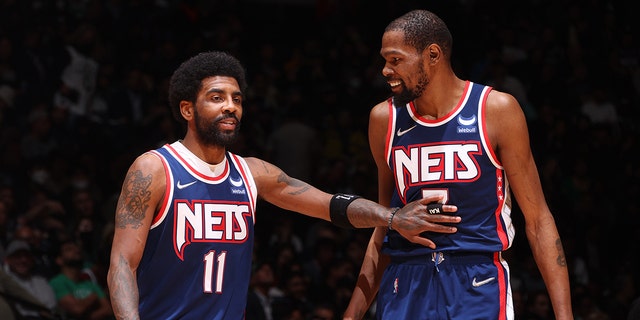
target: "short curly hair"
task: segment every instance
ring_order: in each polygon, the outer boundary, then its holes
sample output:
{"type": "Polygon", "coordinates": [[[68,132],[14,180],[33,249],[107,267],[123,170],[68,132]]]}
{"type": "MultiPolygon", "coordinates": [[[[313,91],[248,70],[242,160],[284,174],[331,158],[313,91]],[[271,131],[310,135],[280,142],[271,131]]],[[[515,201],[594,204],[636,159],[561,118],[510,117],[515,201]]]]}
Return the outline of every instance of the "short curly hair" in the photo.
{"type": "Polygon", "coordinates": [[[385,32],[392,31],[399,31],[404,33],[405,43],[414,47],[418,52],[422,52],[426,47],[433,43],[438,44],[442,49],[445,57],[450,58],[453,44],[452,36],[445,22],[434,13],[426,10],[413,10],[394,20],[385,28],[385,32]]]}
{"type": "Polygon", "coordinates": [[[181,116],[180,109],[180,101],[190,101],[195,103],[198,93],[202,86],[202,80],[215,76],[226,76],[234,78],[237,81],[241,91],[246,91],[247,86],[245,69],[237,58],[225,52],[217,51],[201,52],[185,61],[175,70],[170,79],[168,93],[168,99],[172,113],[175,119],[184,124],[187,121],[181,116]]]}

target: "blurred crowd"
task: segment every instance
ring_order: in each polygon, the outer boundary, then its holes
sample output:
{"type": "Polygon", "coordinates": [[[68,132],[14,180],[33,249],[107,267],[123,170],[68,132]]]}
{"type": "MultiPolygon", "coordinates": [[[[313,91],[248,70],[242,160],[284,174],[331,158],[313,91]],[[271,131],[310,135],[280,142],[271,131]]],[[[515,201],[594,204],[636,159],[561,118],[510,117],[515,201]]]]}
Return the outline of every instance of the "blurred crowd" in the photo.
{"type": "MultiPolygon", "coordinates": [[[[246,66],[249,84],[240,138],[231,150],[243,156],[259,156],[278,165],[291,176],[305,180],[326,191],[354,193],[376,200],[376,169],[368,149],[367,126],[369,109],[390,94],[380,70],[383,62],[378,53],[383,28],[390,20],[413,8],[425,8],[439,14],[454,34],[453,63],[459,76],[515,95],[528,118],[532,147],[547,198],[561,234],[570,271],[576,319],[627,319],[634,299],[640,298],[640,166],[633,155],[639,146],[640,86],[640,27],[629,2],[611,0],[451,1],[277,0],[217,1],[179,0],[29,0],[0,0],[0,264],[11,275],[17,253],[27,252],[32,265],[28,272],[50,281],[68,268],[77,267],[83,280],[93,282],[104,294],[116,201],[126,170],[136,155],[183,137],[166,103],[168,78],[181,61],[204,50],[225,50],[238,57],[246,66]],[[59,257],[71,241],[78,246],[82,263],[59,257]]],[[[259,202],[256,218],[256,247],[247,319],[337,319],[347,305],[372,230],[345,230],[259,202]]],[[[516,314],[519,319],[552,319],[549,300],[529,249],[517,206],[512,214],[518,230],[515,243],[505,254],[511,266],[516,314]]],[[[69,319],[83,319],[102,304],[88,304],[87,310],[67,310],[56,300],[50,304],[69,319]]]]}

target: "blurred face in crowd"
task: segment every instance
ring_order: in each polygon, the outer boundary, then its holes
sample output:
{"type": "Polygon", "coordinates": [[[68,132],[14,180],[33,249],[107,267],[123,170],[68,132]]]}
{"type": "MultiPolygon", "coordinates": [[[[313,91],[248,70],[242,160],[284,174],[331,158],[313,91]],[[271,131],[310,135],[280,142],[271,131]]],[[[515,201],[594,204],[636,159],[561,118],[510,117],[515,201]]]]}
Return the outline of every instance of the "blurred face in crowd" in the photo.
{"type": "Polygon", "coordinates": [[[59,265],[64,266],[76,268],[82,268],[84,262],[81,249],[79,245],[75,243],[71,242],[67,242],[61,245],[61,250],[58,257],[57,261],[59,265]]]}
{"type": "Polygon", "coordinates": [[[27,250],[19,250],[5,257],[5,264],[9,267],[10,271],[19,277],[24,279],[28,279],[31,275],[32,270],[35,264],[35,260],[32,253],[27,250]]]}

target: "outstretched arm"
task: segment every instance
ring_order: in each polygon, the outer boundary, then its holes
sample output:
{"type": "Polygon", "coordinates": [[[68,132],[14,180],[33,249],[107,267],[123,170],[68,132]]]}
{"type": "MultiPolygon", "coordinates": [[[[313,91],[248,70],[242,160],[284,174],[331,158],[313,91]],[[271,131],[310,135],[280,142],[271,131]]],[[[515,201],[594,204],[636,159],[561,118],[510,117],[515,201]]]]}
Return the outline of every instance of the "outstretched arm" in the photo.
{"type": "MultiPolygon", "coordinates": [[[[451,233],[456,231],[455,227],[443,225],[445,223],[456,223],[460,221],[460,217],[443,214],[430,215],[427,211],[428,198],[412,202],[401,208],[390,208],[364,198],[358,198],[347,203],[346,207],[339,204],[335,205],[336,201],[345,204],[344,197],[338,197],[320,190],[300,180],[290,177],[275,165],[256,158],[246,158],[257,186],[260,197],[269,202],[284,209],[304,214],[313,217],[337,223],[340,216],[351,226],[356,228],[391,227],[412,242],[428,245],[433,243],[419,234],[427,231],[451,233]],[[337,212],[331,207],[344,208],[337,212]]],[[[454,206],[445,206],[444,211],[453,212],[458,209],[454,206]]]]}

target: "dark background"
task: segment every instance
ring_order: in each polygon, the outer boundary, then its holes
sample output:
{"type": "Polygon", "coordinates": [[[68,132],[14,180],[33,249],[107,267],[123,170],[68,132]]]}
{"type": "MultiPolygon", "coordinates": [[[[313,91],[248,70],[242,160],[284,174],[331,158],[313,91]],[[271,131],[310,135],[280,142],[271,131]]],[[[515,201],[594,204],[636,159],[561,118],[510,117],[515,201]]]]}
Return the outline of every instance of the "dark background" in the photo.
{"type": "MultiPolygon", "coordinates": [[[[640,83],[638,21],[629,1],[462,1],[170,1],[45,1],[0,1],[0,197],[9,210],[2,221],[0,243],[6,245],[20,225],[29,225],[43,236],[38,240],[45,253],[63,237],[77,237],[84,245],[89,263],[107,266],[115,200],[129,164],[141,153],[180,138],[183,134],[172,119],[167,104],[167,83],[172,71],[185,59],[204,50],[225,50],[237,56],[246,66],[249,83],[241,139],[231,150],[245,156],[258,156],[279,164],[269,136],[293,114],[318,135],[311,171],[299,177],[328,192],[350,192],[377,199],[375,166],[369,154],[366,134],[369,108],[390,94],[381,73],[382,60],[378,53],[383,28],[393,19],[415,7],[435,11],[448,25],[454,37],[453,59],[459,77],[492,85],[517,97],[527,116],[532,146],[548,202],[559,226],[570,268],[576,314],[584,318],[598,310],[614,319],[624,319],[631,300],[639,295],[639,168],[633,153],[637,150],[640,83]],[[78,230],[81,218],[72,199],[77,190],[91,191],[93,229],[83,233],[78,230]]],[[[301,264],[310,286],[317,285],[340,258],[351,257],[348,248],[365,246],[370,230],[346,231],[260,203],[257,215],[256,262],[273,262],[280,281],[293,264],[301,264]],[[292,259],[280,266],[281,248],[292,243],[296,249],[292,259]],[[321,245],[329,243],[334,255],[317,262],[321,245]]],[[[518,230],[513,248],[506,253],[512,268],[515,290],[523,293],[525,306],[543,285],[530,255],[521,215],[516,206],[513,215],[518,230]]],[[[360,261],[352,258],[350,270],[341,280],[351,289],[360,261]]],[[[341,313],[344,301],[335,302],[341,313]]],[[[323,300],[312,295],[311,302],[323,300]]]]}

